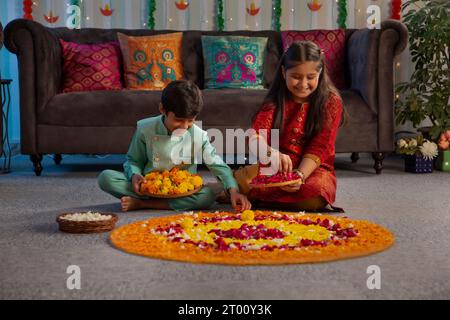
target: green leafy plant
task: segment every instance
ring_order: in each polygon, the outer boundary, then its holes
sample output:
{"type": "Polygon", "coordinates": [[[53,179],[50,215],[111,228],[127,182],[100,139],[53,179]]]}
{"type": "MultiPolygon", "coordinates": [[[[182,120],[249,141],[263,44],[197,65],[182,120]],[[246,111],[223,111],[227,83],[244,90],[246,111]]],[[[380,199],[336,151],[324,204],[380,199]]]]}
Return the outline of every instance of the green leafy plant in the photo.
{"type": "Polygon", "coordinates": [[[411,77],[411,81],[401,83],[396,86],[396,91],[399,96],[395,104],[396,121],[398,125],[410,120],[416,129],[422,121],[428,118],[432,124],[430,135],[432,139],[436,139],[440,133],[450,128],[450,65],[449,61],[450,39],[450,1],[444,0],[410,0],[405,2],[401,9],[405,12],[410,5],[410,9],[404,16],[404,21],[409,31],[409,41],[412,60],[415,65],[415,69],[411,77]]]}

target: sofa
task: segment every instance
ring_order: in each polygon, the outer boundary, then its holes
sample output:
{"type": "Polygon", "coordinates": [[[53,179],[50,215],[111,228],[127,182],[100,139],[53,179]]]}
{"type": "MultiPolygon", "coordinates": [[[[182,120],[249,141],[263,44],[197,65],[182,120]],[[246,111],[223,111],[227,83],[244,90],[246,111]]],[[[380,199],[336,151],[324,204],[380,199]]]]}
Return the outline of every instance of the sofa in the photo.
{"type": "MultiPolygon", "coordinates": [[[[134,91],[128,90],[61,93],[62,75],[62,57],[59,39],[79,43],[99,43],[117,40],[117,32],[135,36],[153,35],[174,32],[170,30],[85,29],[73,30],[66,28],[49,28],[32,21],[17,18],[5,27],[5,47],[17,56],[19,69],[21,136],[21,153],[30,156],[36,175],[41,175],[42,167],[41,161],[44,154],[53,154],[56,164],[60,163],[62,154],[125,154],[138,120],[159,114],[158,107],[161,91],[134,91]]],[[[203,91],[205,106],[199,117],[204,129],[217,128],[223,132],[227,129],[241,128],[245,130],[251,127],[251,118],[259,108],[273,79],[276,68],[283,51],[281,33],[274,31],[183,31],[183,64],[185,77],[195,82],[203,91]],[[264,90],[228,89],[205,89],[201,35],[235,35],[268,37],[264,67],[264,90]]],[[[357,161],[359,153],[372,153],[375,171],[381,174],[384,155],[394,150],[394,58],[405,49],[407,42],[407,29],[402,23],[392,20],[383,21],[379,30],[357,29],[345,30],[345,67],[348,86],[340,92],[349,117],[347,125],[340,128],[336,143],[336,153],[351,153],[353,162],[357,161]]]]}
{"type": "MultiPolygon", "coordinates": [[[[3,154],[3,130],[3,108],[1,105],[0,110],[0,117],[1,115],[0,124],[0,160],[3,154]]],[[[2,49],[3,45],[4,38],[3,27],[2,23],[0,21],[0,50],[2,49]]],[[[2,106],[3,104],[3,95],[0,89],[0,102],[2,106]]],[[[1,69],[0,72],[0,79],[2,78],[1,73],[1,69]]]]}

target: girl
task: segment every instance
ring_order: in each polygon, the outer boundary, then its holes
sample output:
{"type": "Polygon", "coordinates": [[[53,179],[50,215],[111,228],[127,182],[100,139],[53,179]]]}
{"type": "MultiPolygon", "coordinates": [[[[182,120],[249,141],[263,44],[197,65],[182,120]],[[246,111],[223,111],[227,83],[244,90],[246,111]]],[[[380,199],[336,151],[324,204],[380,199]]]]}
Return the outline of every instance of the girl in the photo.
{"type": "MultiPolygon", "coordinates": [[[[289,172],[297,169],[302,177],[302,182],[279,188],[250,189],[248,183],[259,173],[259,166],[255,165],[239,169],[234,174],[242,192],[247,193],[250,200],[264,207],[294,210],[302,210],[319,211],[334,203],[336,192],[336,179],[334,170],[335,148],[335,142],[338,128],[341,122],[343,107],[339,93],[328,78],[322,50],[315,43],[308,41],[299,41],[293,43],[287,51],[282,56],[275,79],[261,108],[254,118],[253,127],[257,133],[266,128],[269,138],[271,129],[280,129],[279,150],[269,148],[270,152],[275,152],[279,156],[280,172],[289,172]]],[[[264,139],[261,135],[256,134],[252,139],[264,139]]],[[[270,146],[270,137],[266,143],[270,146]]],[[[331,207],[337,211],[342,209],[331,207]]]]}

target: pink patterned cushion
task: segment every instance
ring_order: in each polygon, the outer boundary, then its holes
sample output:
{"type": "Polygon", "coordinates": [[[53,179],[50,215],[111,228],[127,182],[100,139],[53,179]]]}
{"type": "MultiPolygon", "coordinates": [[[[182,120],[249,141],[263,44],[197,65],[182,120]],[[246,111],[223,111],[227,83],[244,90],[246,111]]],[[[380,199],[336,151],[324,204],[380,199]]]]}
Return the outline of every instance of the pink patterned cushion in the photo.
{"type": "Polygon", "coordinates": [[[121,82],[121,54],[118,42],[114,42],[99,44],[79,44],[70,42],[66,42],[60,39],[63,52],[63,79],[64,77],[63,89],[63,93],[82,91],[111,90],[120,90],[124,88],[121,82]]]}
{"type": "Polygon", "coordinates": [[[287,50],[294,41],[311,41],[315,43],[323,49],[325,54],[327,70],[330,77],[334,84],[338,89],[342,89],[346,87],[345,74],[345,32],[342,28],[338,30],[325,30],[303,31],[286,31],[282,32],[283,50],[287,50]]]}

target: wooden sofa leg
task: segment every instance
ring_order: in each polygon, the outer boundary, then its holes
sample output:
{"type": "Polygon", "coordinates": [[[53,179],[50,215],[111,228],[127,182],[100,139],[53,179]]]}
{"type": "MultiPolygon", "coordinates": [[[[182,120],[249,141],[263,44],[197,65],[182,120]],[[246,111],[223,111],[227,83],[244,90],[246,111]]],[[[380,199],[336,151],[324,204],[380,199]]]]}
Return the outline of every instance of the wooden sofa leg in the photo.
{"type": "Polygon", "coordinates": [[[42,162],[43,156],[40,154],[36,155],[32,155],[31,154],[30,159],[32,162],[34,167],[34,171],[36,175],[37,176],[41,176],[41,173],[43,169],[41,162],[42,162]]]}
{"type": "Polygon", "coordinates": [[[373,154],[372,152],[372,156],[375,161],[374,170],[375,168],[376,174],[381,174],[382,169],[383,165],[383,161],[385,156],[385,154],[380,152],[374,152],[373,154]]]}
{"type": "Polygon", "coordinates": [[[356,163],[359,159],[359,153],[357,152],[355,152],[351,154],[351,159],[352,163],[356,163]]]}
{"type": "Polygon", "coordinates": [[[56,165],[60,165],[62,160],[62,155],[60,154],[55,154],[53,160],[54,158],[54,161],[56,165]]]}

